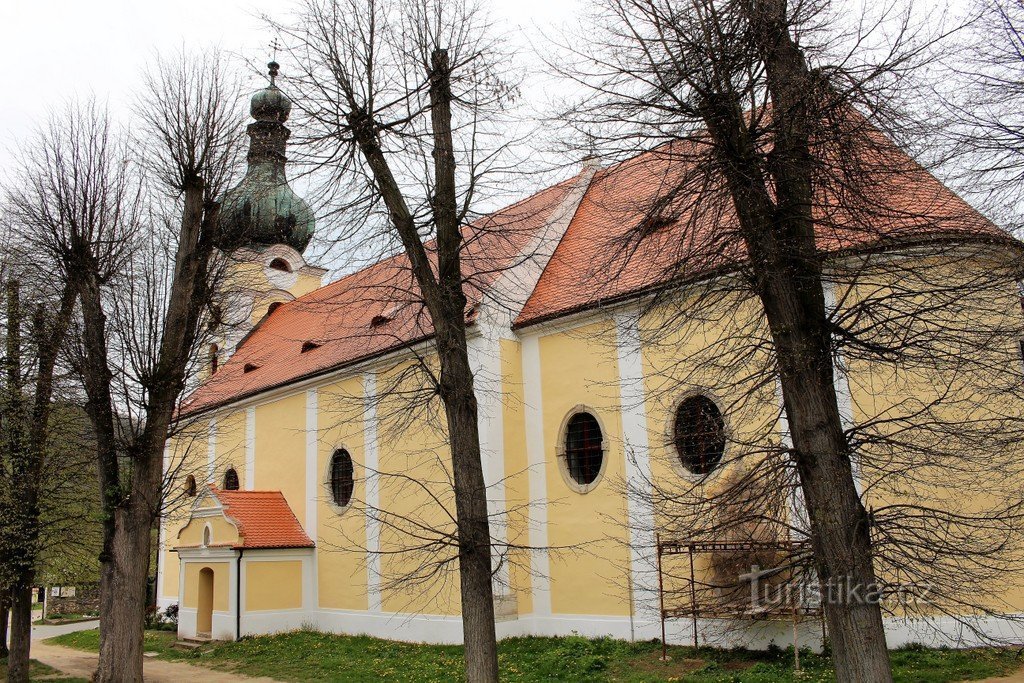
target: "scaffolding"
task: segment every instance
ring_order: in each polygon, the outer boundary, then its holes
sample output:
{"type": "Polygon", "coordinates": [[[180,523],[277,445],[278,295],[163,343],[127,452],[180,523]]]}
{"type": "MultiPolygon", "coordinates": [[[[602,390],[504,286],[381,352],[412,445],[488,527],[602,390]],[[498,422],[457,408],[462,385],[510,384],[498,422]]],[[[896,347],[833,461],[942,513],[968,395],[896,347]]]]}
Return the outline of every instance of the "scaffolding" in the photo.
{"type": "Polygon", "coordinates": [[[799,553],[811,553],[811,547],[809,541],[731,541],[688,539],[663,539],[660,535],[656,535],[658,580],[661,622],[662,658],[667,661],[666,621],[670,619],[691,618],[694,648],[698,647],[698,618],[738,618],[758,620],[792,620],[794,650],[799,670],[798,623],[809,617],[820,618],[823,639],[825,634],[824,614],[820,604],[805,604],[794,601],[787,605],[764,605],[753,602],[744,609],[718,604],[702,603],[698,598],[695,556],[705,554],[728,553],[749,553],[761,551],[785,551],[793,558],[799,553]],[[688,555],[689,574],[685,580],[688,585],[688,605],[666,605],[665,575],[662,560],[663,556],[688,555]]]}

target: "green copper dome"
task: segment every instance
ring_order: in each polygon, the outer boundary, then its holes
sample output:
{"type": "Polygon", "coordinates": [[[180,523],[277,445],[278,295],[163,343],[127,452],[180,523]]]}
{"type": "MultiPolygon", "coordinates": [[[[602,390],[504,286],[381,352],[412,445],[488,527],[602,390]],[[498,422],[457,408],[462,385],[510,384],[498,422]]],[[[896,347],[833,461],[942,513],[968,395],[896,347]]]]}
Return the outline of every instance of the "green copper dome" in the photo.
{"type": "Polygon", "coordinates": [[[314,217],[308,204],[292,191],[287,181],[285,166],[287,161],[285,150],[290,131],[283,124],[288,118],[292,103],[274,83],[279,68],[275,62],[270,62],[270,85],[254,94],[251,101],[250,112],[255,121],[247,129],[250,140],[247,175],[237,186],[225,193],[221,210],[221,225],[228,242],[238,245],[258,245],[287,244],[302,253],[314,233],[314,217]]]}

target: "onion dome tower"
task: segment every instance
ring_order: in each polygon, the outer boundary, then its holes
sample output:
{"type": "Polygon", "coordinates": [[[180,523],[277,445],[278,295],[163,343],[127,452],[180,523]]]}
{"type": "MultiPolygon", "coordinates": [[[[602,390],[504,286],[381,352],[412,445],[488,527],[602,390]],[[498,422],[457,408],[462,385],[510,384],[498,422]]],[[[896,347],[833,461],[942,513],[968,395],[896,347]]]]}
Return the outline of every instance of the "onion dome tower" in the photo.
{"type": "Polygon", "coordinates": [[[215,374],[222,361],[230,357],[239,344],[278,307],[322,286],[326,270],[306,262],[303,254],[314,232],[314,217],[309,205],[292,191],[286,177],[286,144],[291,132],[285,125],[293,104],[275,83],[280,66],[273,61],[268,64],[270,84],[251,97],[250,113],[254,121],[246,128],[250,139],[247,172],[243,180],[222,197],[220,221],[222,246],[228,254],[226,274],[219,288],[218,317],[208,359],[207,375],[215,374]]]}
{"type": "Polygon", "coordinates": [[[301,253],[309,243],[314,231],[314,217],[309,205],[292,191],[286,177],[286,144],[291,132],[284,124],[289,117],[292,102],[275,84],[280,65],[273,61],[268,64],[270,84],[251,97],[250,114],[255,121],[248,126],[247,131],[250,138],[247,174],[241,182],[225,194],[222,204],[221,226],[228,242],[236,245],[255,247],[284,244],[301,253]]]}

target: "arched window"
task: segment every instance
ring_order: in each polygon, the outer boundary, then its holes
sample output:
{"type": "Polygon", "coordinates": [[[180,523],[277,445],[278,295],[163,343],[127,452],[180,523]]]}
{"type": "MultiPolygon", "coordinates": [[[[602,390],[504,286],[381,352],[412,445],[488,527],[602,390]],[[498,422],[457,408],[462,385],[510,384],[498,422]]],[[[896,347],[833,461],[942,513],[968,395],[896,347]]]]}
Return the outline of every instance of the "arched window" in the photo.
{"type": "Polygon", "coordinates": [[[351,503],[354,486],[354,470],[352,458],[346,450],[338,449],[333,453],[330,465],[330,483],[332,500],[337,507],[345,508],[351,503]]]}
{"type": "Polygon", "coordinates": [[[210,370],[211,374],[215,374],[218,370],[219,364],[219,357],[218,359],[219,348],[217,344],[210,344],[210,370]]]}
{"type": "Polygon", "coordinates": [[[194,476],[190,474],[186,477],[183,488],[186,496],[190,497],[194,497],[197,492],[197,487],[196,480],[194,476]]]}
{"type": "Polygon", "coordinates": [[[284,259],[279,257],[275,258],[268,264],[271,269],[278,270],[284,272],[292,272],[292,269],[289,263],[284,259]]]}
{"type": "Polygon", "coordinates": [[[232,491],[239,490],[239,478],[235,468],[229,468],[226,472],[224,478],[224,490],[232,491]]]}
{"type": "Polygon", "coordinates": [[[212,540],[211,528],[209,526],[205,526],[203,533],[203,540],[202,544],[205,548],[211,544],[212,540]]]}
{"type": "Polygon", "coordinates": [[[708,396],[696,395],[684,399],[678,406],[674,420],[673,437],[675,447],[682,466],[691,473],[702,475],[710,473],[719,465],[724,453],[726,441],[724,418],[717,405],[708,396]]]}
{"type": "Polygon", "coordinates": [[[569,419],[565,434],[565,467],[570,478],[578,485],[586,487],[594,483],[600,474],[603,462],[603,435],[596,417],[586,412],[578,412],[569,419]]]}

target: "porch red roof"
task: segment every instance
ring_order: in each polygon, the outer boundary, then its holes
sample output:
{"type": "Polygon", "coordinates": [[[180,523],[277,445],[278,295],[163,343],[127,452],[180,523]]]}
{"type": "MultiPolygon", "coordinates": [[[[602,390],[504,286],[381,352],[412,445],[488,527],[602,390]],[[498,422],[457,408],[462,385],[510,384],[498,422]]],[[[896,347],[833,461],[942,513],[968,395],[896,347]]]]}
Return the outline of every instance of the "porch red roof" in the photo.
{"type": "Polygon", "coordinates": [[[221,490],[211,487],[213,493],[225,508],[224,514],[237,524],[239,532],[239,542],[233,547],[249,549],[296,548],[307,548],[314,547],[314,543],[305,532],[283,495],[280,491],[231,491],[221,490]]]}

